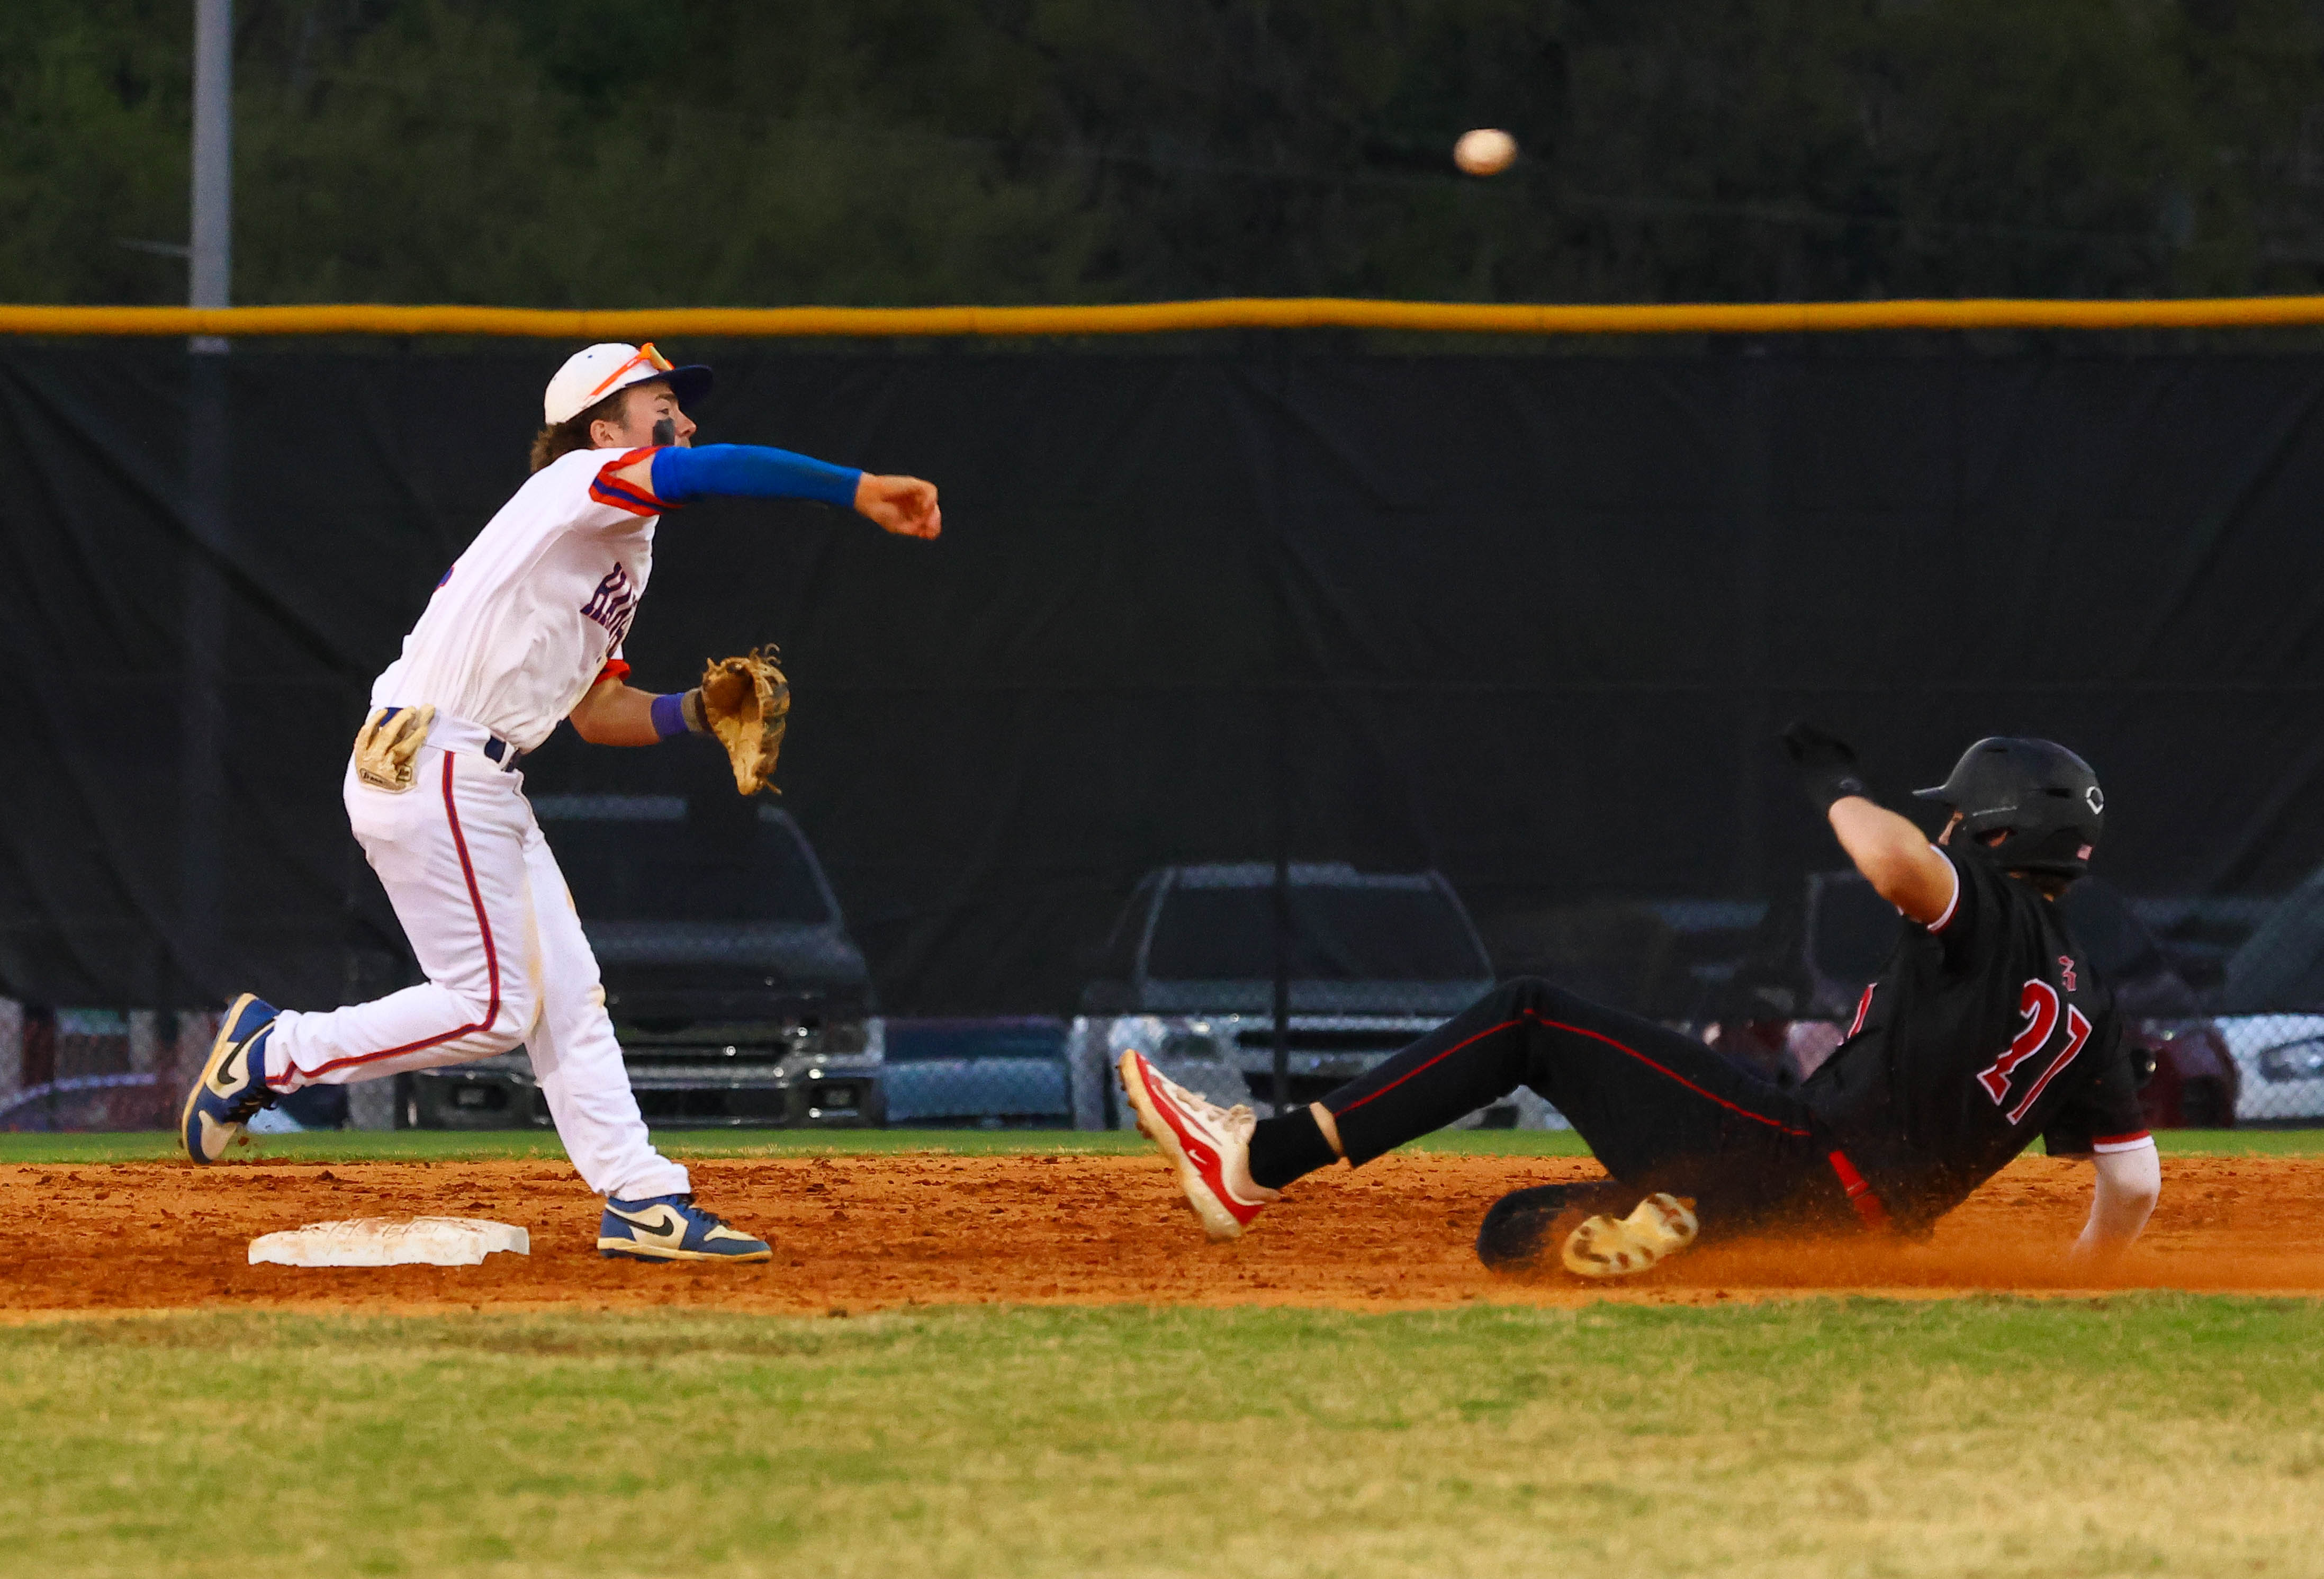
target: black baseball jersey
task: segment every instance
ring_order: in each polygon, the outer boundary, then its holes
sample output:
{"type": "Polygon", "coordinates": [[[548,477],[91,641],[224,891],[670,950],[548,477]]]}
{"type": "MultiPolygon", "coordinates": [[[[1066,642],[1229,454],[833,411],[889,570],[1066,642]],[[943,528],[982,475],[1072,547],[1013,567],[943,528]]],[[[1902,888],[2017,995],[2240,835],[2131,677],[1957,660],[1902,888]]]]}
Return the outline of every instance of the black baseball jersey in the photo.
{"type": "Polygon", "coordinates": [[[1867,990],[1847,1039],[1803,1086],[1800,1094],[1901,1227],[1923,1227],[1957,1205],[2040,1135],[2048,1134],[2052,1151],[2088,1152],[2096,1144],[2128,1142],[2144,1136],[2135,1077],[2109,991],[2090,972],[2053,906],[2030,884],[2005,874],[1980,846],[1942,850],[1958,877],[1951,908],[1928,927],[1909,926],[1877,980],[1867,990]]]}

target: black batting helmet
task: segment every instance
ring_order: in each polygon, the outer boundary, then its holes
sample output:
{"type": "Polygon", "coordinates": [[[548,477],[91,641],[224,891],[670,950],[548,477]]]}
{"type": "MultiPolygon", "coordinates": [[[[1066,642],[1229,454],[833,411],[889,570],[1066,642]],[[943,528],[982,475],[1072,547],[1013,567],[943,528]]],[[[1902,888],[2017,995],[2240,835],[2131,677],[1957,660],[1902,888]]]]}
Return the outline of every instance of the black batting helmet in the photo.
{"type": "Polygon", "coordinates": [[[1916,791],[1916,798],[1940,802],[1961,813],[1963,832],[1974,836],[2001,829],[2006,836],[1991,848],[2006,868],[2080,877],[2087,873],[2090,855],[2103,831],[2105,799],[2093,771],[2077,753],[2052,742],[2032,738],[1988,737],[1968,748],[1943,785],[1916,791]]]}

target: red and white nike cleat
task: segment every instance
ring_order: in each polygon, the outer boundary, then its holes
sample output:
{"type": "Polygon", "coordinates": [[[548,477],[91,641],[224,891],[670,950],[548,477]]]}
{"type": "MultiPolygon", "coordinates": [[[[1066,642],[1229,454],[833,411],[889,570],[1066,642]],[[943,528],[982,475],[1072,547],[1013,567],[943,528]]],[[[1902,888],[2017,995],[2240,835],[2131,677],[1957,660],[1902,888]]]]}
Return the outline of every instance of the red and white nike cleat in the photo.
{"type": "Polygon", "coordinates": [[[1141,1130],[1174,1162],[1182,1188],[1211,1239],[1220,1241],[1236,1239],[1266,1206],[1280,1198],[1280,1192],[1255,1185],[1249,1169],[1249,1143],[1258,1121],[1249,1106],[1223,1108],[1160,1076],[1142,1055],[1129,1049],[1118,1060],[1118,1071],[1141,1130]]]}

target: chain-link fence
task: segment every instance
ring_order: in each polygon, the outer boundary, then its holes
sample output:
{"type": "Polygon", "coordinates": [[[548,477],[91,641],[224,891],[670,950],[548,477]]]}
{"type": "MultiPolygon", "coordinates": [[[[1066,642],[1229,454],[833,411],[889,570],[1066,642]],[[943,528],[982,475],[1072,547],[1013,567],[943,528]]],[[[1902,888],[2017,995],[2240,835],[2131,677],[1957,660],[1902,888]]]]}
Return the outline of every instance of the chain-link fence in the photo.
{"type": "MultiPolygon", "coordinates": [[[[908,546],[807,505],[689,510],[622,654],[642,688],[690,686],[708,653],[781,641],[798,692],[781,799],[742,799],[706,742],[597,752],[560,729],[524,759],[524,789],[588,932],[641,1106],[655,1127],[1118,1124],[1111,1059],[1136,1046],[1198,1089],[1263,1108],[1314,1099],[1508,977],[1528,974],[1695,1034],[1774,1081],[1804,1080],[1829,1053],[1896,928],[1794,792],[1775,738],[1794,714],[1846,734],[1891,805],[1995,731],[2056,735],[2096,764],[2113,800],[2095,878],[2069,897],[2072,926],[2153,1060],[2157,1122],[2324,1122],[2324,931],[2313,791],[2313,499],[2324,482],[2324,357],[2144,355],[1387,356],[1290,341],[1125,356],[970,353],[894,357],[733,348],[708,434],[920,471],[959,503],[955,531],[908,546]],[[2075,584],[1997,574],[2034,542],[2075,584]]],[[[31,696],[68,695],[94,669],[186,677],[168,741],[124,740],[97,709],[36,708],[18,734],[1,873],[0,990],[48,1005],[211,1005],[243,989],[302,1010],[374,999],[415,979],[401,929],[333,797],[371,685],[473,533],[503,504],[551,351],[320,350],[188,360],[174,347],[0,346],[13,395],[0,439],[42,470],[12,540],[26,620],[0,623],[0,644],[31,696]],[[202,623],[118,614],[201,603],[235,642],[202,641],[202,623]],[[427,440],[382,442],[381,416],[426,408],[427,440]],[[228,772],[226,747],[263,741],[267,773],[228,772]],[[325,484],[340,509],[318,540],[307,505],[325,484]]],[[[206,1040],[198,1015],[17,1013],[0,1056],[0,1124],[161,1122],[206,1040]]],[[[546,1126],[522,1054],[300,1102],[266,1122],[546,1126]]],[[[1476,1122],[1552,1123],[1539,1105],[1512,1101],[1476,1122]]]]}
{"type": "MultiPolygon", "coordinates": [[[[1853,873],[1814,873],[1784,902],[1675,901],[1515,912],[1478,924],[1438,873],[1365,873],[1341,863],[1226,864],[1157,869],[1133,890],[1108,938],[1093,950],[1077,1016],[902,1018],[617,1022],[642,1109],[657,1127],[1120,1128],[1130,1123],[1113,1069],[1123,1051],[1141,1051],[1170,1077],[1224,1103],[1303,1105],[1362,1073],[1510,975],[1536,973],[1686,1029],[1739,1066],[1782,1086],[1804,1082],[1838,1047],[1854,1002],[1895,944],[1899,922],[1853,873]]],[[[2067,896],[2067,922],[2123,1011],[2126,1032],[2151,1069],[2142,1097],[2153,1126],[2324,1125],[2324,882],[2310,882],[2282,899],[2129,900],[2094,878],[2067,896]]],[[[211,1012],[42,1009],[0,999],[0,1130],[143,1129],[170,1124],[217,1024],[211,1012]]],[[[309,1089],[261,1119],[259,1128],[547,1128],[551,1121],[521,1052],[386,1082],[309,1089]]],[[[1465,1122],[1486,1127],[1563,1127],[1554,1107],[1524,1091],[1465,1122]]]]}
{"type": "Polygon", "coordinates": [[[1056,1017],[891,1020],[886,1025],[883,1079],[889,1123],[919,1127],[1065,1128],[1075,1124],[1074,1075],[1067,1057],[1068,1027],[1056,1017]]]}
{"type": "Polygon", "coordinates": [[[26,1131],[141,1129],[158,1127],[184,1094],[181,1073],[189,1057],[194,1069],[215,1026],[215,1016],[141,1011],[47,1009],[0,999],[0,1130],[26,1131]]]}

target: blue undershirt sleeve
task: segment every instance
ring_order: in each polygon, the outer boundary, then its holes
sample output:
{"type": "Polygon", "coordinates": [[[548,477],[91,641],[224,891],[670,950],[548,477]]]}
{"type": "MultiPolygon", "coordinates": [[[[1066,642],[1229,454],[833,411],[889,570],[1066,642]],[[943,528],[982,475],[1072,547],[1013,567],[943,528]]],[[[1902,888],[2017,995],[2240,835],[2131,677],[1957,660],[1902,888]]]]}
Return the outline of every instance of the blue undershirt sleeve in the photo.
{"type": "Polygon", "coordinates": [[[718,496],[809,499],[852,509],[862,472],[777,448],[742,445],[712,445],[695,448],[668,447],[655,451],[651,466],[652,491],[659,499],[673,503],[718,496]]]}

